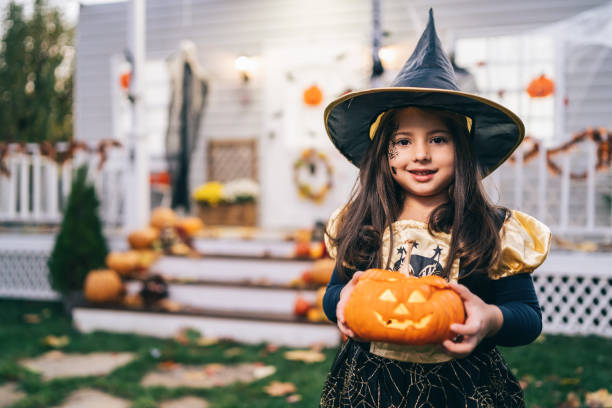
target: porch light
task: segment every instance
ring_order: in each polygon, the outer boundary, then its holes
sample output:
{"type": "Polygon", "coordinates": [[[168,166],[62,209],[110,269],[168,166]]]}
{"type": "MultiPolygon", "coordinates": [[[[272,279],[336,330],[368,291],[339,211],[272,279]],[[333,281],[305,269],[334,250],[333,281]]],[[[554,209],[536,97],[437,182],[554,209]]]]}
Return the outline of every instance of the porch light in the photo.
{"type": "Polygon", "coordinates": [[[243,56],[239,56],[235,61],[235,68],[241,75],[243,82],[248,82],[258,66],[258,63],[255,58],[251,57],[243,56]]]}

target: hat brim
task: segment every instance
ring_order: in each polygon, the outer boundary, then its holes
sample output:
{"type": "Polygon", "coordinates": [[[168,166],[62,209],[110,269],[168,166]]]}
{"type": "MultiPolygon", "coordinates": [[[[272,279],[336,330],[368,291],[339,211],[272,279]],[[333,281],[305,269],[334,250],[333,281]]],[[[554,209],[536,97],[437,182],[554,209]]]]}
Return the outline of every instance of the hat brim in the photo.
{"type": "Polygon", "coordinates": [[[405,87],[392,87],[388,88],[377,88],[354,92],[342,96],[331,102],[324,111],[324,121],[326,130],[332,142],[349,161],[358,167],[370,144],[370,127],[380,114],[391,109],[411,106],[432,108],[454,112],[470,117],[472,121],[471,135],[475,153],[484,176],[490,174],[506,160],[520,144],[524,136],[524,126],[521,120],[511,111],[495,102],[473,94],[445,89],[405,87]]]}

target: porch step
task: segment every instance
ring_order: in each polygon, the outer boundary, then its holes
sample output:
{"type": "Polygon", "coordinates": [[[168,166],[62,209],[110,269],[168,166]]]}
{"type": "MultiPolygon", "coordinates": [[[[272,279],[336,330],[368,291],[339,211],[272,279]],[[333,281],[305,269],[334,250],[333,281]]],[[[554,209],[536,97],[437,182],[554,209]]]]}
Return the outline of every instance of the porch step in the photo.
{"type": "MultiPolygon", "coordinates": [[[[299,295],[312,304],[316,301],[316,290],[311,290],[290,288],[282,286],[267,286],[228,281],[200,281],[189,283],[176,283],[170,280],[168,284],[169,300],[189,308],[209,310],[216,310],[225,312],[246,314],[251,313],[274,314],[292,320],[295,301],[299,295]]],[[[137,293],[141,287],[141,283],[137,281],[129,281],[126,285],[127,293],[137,293]]]]}
{"type": "Polygon", "coordinates": [[[241,256],[261,257],[282,258],[288,259],[293,257],[295,245],[294,241],[289,241],[277,239],[243,239],[237,238],[196,238],[193,242],[195,249],[206,255],[214,255],[241,256]]]}
{"type": "Polygon", "coordinates": [[[73,309],[73,323],[78,330],[87,333],[99,330],[121,333],[129,333],[167,338],[174,337],[182,328],[193,328],[206,336],[231,339],[240,342],[254,344],[264,342],[294,347],[307,347],[313,344],[320,344],[330,347],[336,346],[340,339],[336,326],[330,323],[316,323],[281,313],[244,312],[237,313],[220,310],[184,310],[177,312],[126,309],[118,306],[101,307],[97,306],[82,305],[73,309]]]}
{"type": "Polygon", "coordinates": [[[313,266],[313,260],[278,259],[244,256],[205,256],[201,258],[191,258],[163,256],[150,269],[151,274],[158,273],[171,280],[186,280],[216,282],[237,282],[254,284],[287,286],[295,279],[300,277],[302,273],[313,266]]]}

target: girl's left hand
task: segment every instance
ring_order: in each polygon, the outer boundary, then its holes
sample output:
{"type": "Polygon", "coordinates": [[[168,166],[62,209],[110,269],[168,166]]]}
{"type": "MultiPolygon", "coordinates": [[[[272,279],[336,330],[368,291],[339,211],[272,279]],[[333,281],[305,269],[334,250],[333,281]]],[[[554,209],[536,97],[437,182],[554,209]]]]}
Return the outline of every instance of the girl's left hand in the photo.
{"type": "Polygon", "coordinates": [[[493,335],[501,328],[503,321],[503,316],[501,311],[497,306],[485,303],[482,299],[471,292],[468,288],[463,285],[451,282],[450,285],[461,297],[463,301],[466,314],[466,320],[464,324],[452,324],[449,328],[462,340],[458,341],[446,340],[442,343],[443,350],[448,354],[456,358],[462,358],[468,356],[483,339],[493,335]]]}

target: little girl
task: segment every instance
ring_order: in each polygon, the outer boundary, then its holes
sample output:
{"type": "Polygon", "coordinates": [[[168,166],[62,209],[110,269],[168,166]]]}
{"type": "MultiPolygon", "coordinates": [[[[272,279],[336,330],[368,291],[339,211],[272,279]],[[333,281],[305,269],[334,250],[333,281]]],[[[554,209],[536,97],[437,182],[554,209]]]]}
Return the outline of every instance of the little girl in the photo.
{"type": "Polygon", "coordinates": [[[330,255],[336,259],[336,268],[328,285],[324,300],[325,313],[348,339],[341,347],[332,366],[321,397],[321,407],[524,407],[523,391],[495,346],[516,346],[531,343],[541,332],[541,313],[530,273],[545,260],[550,244],[550,233],[547,227],[528,215],[489,204],[480,181],[506,160],[520,143],[524,135],[523,123],[513,113],[492,101],[458,90],[451,65],[441,48],[430,11],[429,23],[416,48],[391,87],[366,90],[345,95],[331,103],[325,111],[325,125],[330,138],[343,155],[360,169],[359,182],[348,204],[332,214],[327,228],[326,243],[330,255]],[[370,342],[357,338],[344,319],[344,308],[359,275],[368,268],[407,269],[416,277],[434,274],[445,277],[463,300],[466,313],[466,323],[450,325],[455,337],[439,345],[417,346],[370,342]]]}

